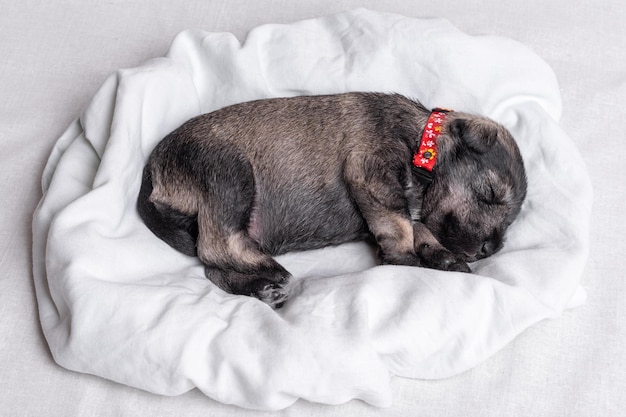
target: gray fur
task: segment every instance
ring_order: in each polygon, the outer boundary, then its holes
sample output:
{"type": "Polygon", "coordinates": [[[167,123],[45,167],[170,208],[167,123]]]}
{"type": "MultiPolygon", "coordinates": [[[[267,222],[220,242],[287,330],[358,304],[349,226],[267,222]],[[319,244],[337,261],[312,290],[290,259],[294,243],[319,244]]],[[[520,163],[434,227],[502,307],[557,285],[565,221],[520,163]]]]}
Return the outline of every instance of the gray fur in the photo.
{"type": "Polygon", "coordinates": [[[255,296],[274,306],[285,302],[290,274],[271,257],[293,250],[304,250],[370,238],[379,246],[381,262],[471,272],[467,263],[492,254],[501,248],[505,231],[517,215],[526,193],[526,179],[522,160],[513,138],[504,127],[486,118],[459,112],[448,113],[439,142],[438,159],[433,182],[425,187],[412,173],[411,161],[430,111],[419,103],[399,95],[368,93],[349,93],[338,95],[269,99],[239,104],[191,119],[162,140],[154,150],[145,169],[138,205],[140,214],[151,230],[173,247],[190,255],[197,255],[205,265],[207,277],[225,291],[255,296]]]}

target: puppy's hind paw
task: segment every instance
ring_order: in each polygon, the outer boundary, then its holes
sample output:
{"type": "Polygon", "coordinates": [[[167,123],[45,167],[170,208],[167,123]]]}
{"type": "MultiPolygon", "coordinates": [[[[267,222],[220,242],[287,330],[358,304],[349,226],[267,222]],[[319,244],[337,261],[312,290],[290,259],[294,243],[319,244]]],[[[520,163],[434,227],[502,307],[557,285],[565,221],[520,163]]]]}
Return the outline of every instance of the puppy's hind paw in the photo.
{"type": "Polygon", "coordinates": [[[288,298],[288,289],[284,284],[273,282],[263,279],[259,279],[254,282],[255,289],[249,294],[274,308],[281,308],[288,298]]]}

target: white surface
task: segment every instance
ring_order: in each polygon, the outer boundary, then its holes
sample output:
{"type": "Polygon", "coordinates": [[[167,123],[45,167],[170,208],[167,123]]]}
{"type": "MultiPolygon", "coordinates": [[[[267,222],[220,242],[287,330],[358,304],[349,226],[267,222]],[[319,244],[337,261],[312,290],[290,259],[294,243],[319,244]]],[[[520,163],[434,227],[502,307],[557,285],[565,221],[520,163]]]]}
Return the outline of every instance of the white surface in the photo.
{"type": "MultiPolygon", "coordinates": [[[[623,222],[620,218],[624,196],[624,134],[619,125],[625,116],[624,9],[619,2],[596,5],[531,2],[512,4],[455,3],[422,5],[390,1],[384,9],[414,16],[444,16],[466,32],[507,35],[530,46],[555,69],[562,88],[564,111],[561,126],[577,144],[591,170],[595,193],[591,256],[582,282],[589,295],[587,306],[530,328],[493,358],[461,376],[439,381],[392,379],[393,407],[379,411],[356,401],[335,408],[300,401],[283,413],[294,415],[621,415],[624,405],[625,308],[623,222]]],[[[250,415],[247,411],[212,402],[196,391],[175,398],[157,396],[92,377],[66,371],[53,363],[37,322],[30,263],[30,219],[39,196],[38,185],[44,162],[56,138],[83,108],[110,72],[163,54],[174,33],[191,26],[213,31],[232,31],[242,40],[246,31],[263,22],[285,22],[326,14],[343,8],[361,6],[381,9],[375,2],[319,2],[296,6],[291,2],[258,2],[251,5],[234,2],[181,2],[171,6],[155,2],[137,3],[52,4],[35,2],[3,5],[1,28],[2,75],[0,124],[3,209],[0,218],[2,276],[0,283],[2,322],[0,402],[6,415],[236,415],[250,415]]]]}
{"type": "Polygon", "coordinates": [[[190,31],[179,34],[165,57],[111,76],[79,119],[61,138],[44,173],[45,196],[35,216],[34,243],[35,281],[43,329],[56,361],[68,369],[90,373],[156,393],[174,395],[196,388],[222,402],[256,409],[282,409],[301,399],[336,405],[357,397],[377,406],[390,405],[389,374],[418,378],[445,378],[467,370],[501,348],[529,325],[560,313],[576,294],[587,252],[592,187],[577,150],[555,123],[562,107],[554,74],[540,58],[518,43],[503,38],[466,36],[444,20],[410,18],[361,10],[285,25],[266,25],[252,31],[242,46],[232,35],[190,31]],[[254,298],[226,295],[203,278],[203,266],[195,259],[180,255],[155,237],[137,217],[136,202],[142,170],[149,152],[166,134],[193,116],[237,102],[268,97],[364,91],[395,91],[430,104],[491,115],[507,125],[516,137],[528,168],[529,190],[527,199],[501,253],[475,264],[473,275],[397,266],[376,267],[368,245],[346,245],[279,258],[298,281],[285,307],[276,311],[254,298]]]}

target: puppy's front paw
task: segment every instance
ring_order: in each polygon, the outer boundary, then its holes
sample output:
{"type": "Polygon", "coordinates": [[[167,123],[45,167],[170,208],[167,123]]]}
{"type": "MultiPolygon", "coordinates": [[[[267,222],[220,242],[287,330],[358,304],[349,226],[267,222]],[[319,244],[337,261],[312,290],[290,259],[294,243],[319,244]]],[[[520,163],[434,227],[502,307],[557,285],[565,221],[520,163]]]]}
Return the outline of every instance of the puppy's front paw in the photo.
{"type": "Polygon", "coordinates": [[[449,251],[443,248],[434,248],[427,244],[423,244],[418,249],[417,253],[425,267],[446,271],[452,271],[470,273],[471,270],[466,262],[449,251]]]}
{"type": "Polygon", "coordinates": [[[260,300],[274,308],[280,308],[288,298],[288,291],[286,286],[281,283],[272,282],[265,279],[257,279],[251,283],[252,290],[250,295],[260,300]]]}

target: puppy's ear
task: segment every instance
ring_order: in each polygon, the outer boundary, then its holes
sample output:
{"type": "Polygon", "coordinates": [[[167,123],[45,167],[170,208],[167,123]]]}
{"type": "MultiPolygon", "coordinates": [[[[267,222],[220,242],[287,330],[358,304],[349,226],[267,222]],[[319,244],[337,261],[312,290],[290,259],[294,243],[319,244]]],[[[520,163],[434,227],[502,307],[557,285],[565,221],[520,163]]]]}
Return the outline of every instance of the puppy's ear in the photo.
{"type": "Polygon", "coordinates": [[[471,149],[479,153],[484,153],[490,149],[497,141],[498,131],[497,126],[487,120],[480,118],[459,118],[451,121],[448,128],[450,133],[458,142],[461,146],[466,145],[471,149]]]}

